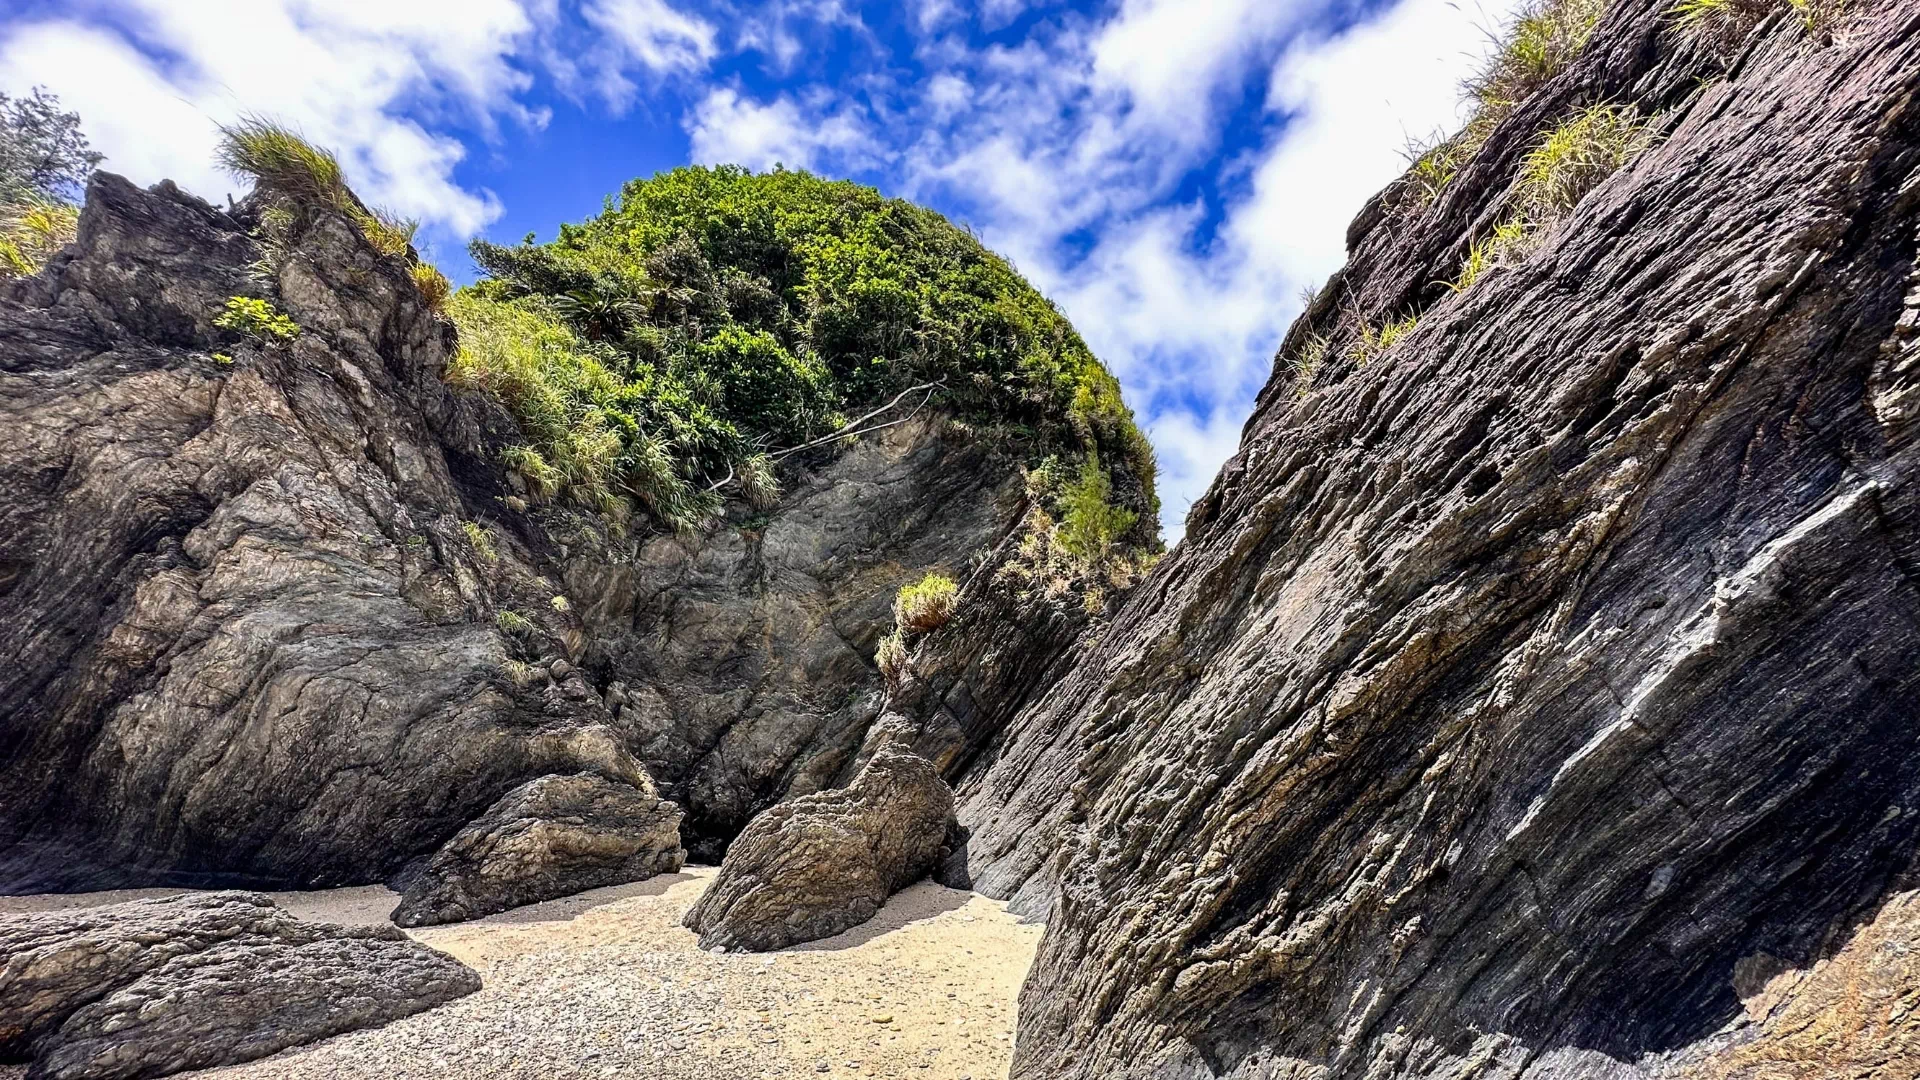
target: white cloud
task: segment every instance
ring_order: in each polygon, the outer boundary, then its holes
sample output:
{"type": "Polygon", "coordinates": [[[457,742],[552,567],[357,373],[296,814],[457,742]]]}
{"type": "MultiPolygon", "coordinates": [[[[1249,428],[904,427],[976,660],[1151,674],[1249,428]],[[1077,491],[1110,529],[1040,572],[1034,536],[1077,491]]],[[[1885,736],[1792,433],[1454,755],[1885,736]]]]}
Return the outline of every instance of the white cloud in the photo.
{"type": "MultiPolygon", "coordinates": [[[[518,100],[531,83],[522,54],[559,55],[553,37],[566,24],[556,0],[102,0],[71,16],[0,26],[0,89],[16,91],[44,84],[80,115],[93,143],[109,157],[104,166],[146,184],[168,177],[210,198],[245,186],[211,166],[218,125],[250,112],[296,125],[309,139],[337,153],[361,196],[458,237],[471,235],[499,216],[502,207],[491,193],[466,187],[454,176],[467,148],[445,129],[457,125],[491,134],[500,120],[537,127],[546,117],[518,100]]],[[[704,66],[714,52],[712,28],[658,0],[586,0],[581,16],[590,21],[597,47],[569,61],[565,74],[589,80],[611,97],[633,92],[628,72],[682,72],[704,66]]]]}
{"type": "Polygon", "coordinates": [[[688,120],[692,159],[699,163],[733,163],[766,170],[780,163],[792,168],[813,168],[828,158],[849,171],[872,164],[880,151],[859,119],[848,110],[830,114],[818,100],[804,104],[786,96],[761,105],[743,98],[737,89],[723,87],[709,92],[694,109],[688,120]]]}

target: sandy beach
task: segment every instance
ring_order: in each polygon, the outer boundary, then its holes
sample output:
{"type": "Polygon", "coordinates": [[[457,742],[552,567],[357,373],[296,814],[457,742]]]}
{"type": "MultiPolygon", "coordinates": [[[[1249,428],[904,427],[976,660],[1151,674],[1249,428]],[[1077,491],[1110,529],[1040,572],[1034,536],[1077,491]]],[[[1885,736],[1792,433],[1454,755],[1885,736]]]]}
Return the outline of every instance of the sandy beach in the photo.
{"type": "MultiPolygon", "coordinates": [[[[1001,1080],[1009,1070],[1017,991],[1034,955],[1042,928],[1021,924],[996,901],[922,882],[894,896],[874,921],[836,937],[772,954],[704,953],[680,921],[715,871],[691,866],[681,873],[522,908],[470,923],[410,931],[418,940],[456,956],[480,972],[485,987],[467,999],[375,1029],[351,1033],[251,1063],[188,1075],[226,1080],[308,1080],[312,1078],[494,1078],[653,1077],[710,1080],[791,1077],[924,1078],[928,1080],[1001,1080]]],[[[383,922],[398,896],[381,886],[272,895],[300,917],[343,923],[383,922]]],[[[169,894],[177,889],[0,899],[0,916],[169,894]]],[[[25,1067],[0,1067],[0,1079],[17,1080],[25,1067]]]]}

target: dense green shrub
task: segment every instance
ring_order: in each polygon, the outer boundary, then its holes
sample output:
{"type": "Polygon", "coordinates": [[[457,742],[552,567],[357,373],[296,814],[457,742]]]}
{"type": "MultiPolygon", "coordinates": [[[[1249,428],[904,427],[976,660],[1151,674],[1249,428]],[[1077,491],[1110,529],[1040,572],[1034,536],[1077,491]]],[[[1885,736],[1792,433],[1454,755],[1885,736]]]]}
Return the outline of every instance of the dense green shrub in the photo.
{"type": "Polygon", "coordinates": [[[76,114],[60,110],[58,98],[37,87],[28,96],[14,97],[0,92],[0,282],[39,271],[54,254],[76,239],[79,211],[73,202],[103,155],[90,150],[76,114]]]}
{"type": "Polygon", "coordinates": [[[777,454],[827,435],[914,387],[928,388],[874,423],[896,420],[925,401],[1007,442],[1031,463],[1049,454],[1108,463],[1111,497],[1135,516],[1128,543],[1155,546],[1154,458],[1112,379],[1061,315],[1005,262],[939,215],[850,182],[827,181],[803,172],[694,167],[631,182],[600,216],[564,227],[551,244],[473,244],[472,255],[488,276],[450,305],[464,344],[452,378],[493,391],[520,420],[526,439],[516,458],[553,465],[579,457],[573,445],[584,425],[619,444],[582,474],[616,497],[627,494],[678,528],[714,511],[719,494],[739,490],[762,506],[771,500],[777,454]]]}

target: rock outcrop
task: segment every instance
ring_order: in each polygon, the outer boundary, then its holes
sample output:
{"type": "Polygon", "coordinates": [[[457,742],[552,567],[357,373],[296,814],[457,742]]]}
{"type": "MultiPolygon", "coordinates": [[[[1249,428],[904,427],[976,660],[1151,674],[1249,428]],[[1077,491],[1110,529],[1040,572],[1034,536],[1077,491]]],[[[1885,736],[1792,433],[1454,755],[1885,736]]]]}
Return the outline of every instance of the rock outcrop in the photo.
{"type": "Polygon", "coordinates": [[[412,941],[392,926],[346,927],[300,921],[260,894],[230,892],[189,895],[17,917],[0,927],[0,1060],[31,1060],[33,1080],[124,1080],[250,1060],[314,1040],[412,1015],[480,989],[479,976],[453,959],[412,941]]]}
{"type": "Polygon", "coordinates": [[[211,324],[231,296],[262,292],[249,268],[268,256],[247,234],[247,207],[226,214],[165,184],[146,192],[104,173],[92,181],[77,243],[42,272],[0,292],[0,616],[0,888],[15,892],[171,883],[317,886],[378,880],[440,843],[515,785],[542,774],[587,771],[645,781],[602,701],[577,675],[550,679],[545,666],[581,643],[578,621],[549,603],[563,588],[535,567],[537,535],[513,531],[480,460],[490,414],[441,385],[451,328],[428,310],[400,260],[377,254],[344,218],[321,215],[270,272],[272,296],[301,330],[289,343],[245,338],[211,324]]]}
{"type": "Polygon", "coordinates": [[[652,792],[592,774],[542,777],[516,788],[445,844],[411,878],[392,919],[398,926],[415,927],[471,919],[528,904],[678,871],[686,859],[680,843],[680,808],[652,792]]]}
{"type": "Polygon", "coordinates": [[[870,920],[890,895],[926,875],[948,855],[946,845],[953,822],[953,796],[937,772],[924,758],[895,746],[884,746],[874,754],[851,785],[796,798],[775,806],[754,819],[731,846],[719,872],[684,922],[699,934],[701,947],[768,951],[831,936],[870,920]]]}
{"type": "MultiPolygon", "coordinates": [[[[934,410],[857,442],[788,459],[785,499],[766,512],[733,505],[726,520],[693,534],[610,533],[601,524],[555,506],[531,507],[497,459],[519,430],[496,404],[442,384],[454,333],[409,280],[404,259],[377,253],[345,217],[319,210],[283,243],[261,244],[255,199],[223,212],[164,184],[146,192],[104,173],[91,184],[77,243],[39,275],[0,288],[0,762],[11,782],[0,793],[0,891],[23,892],[153,885],[312,887],[386,880],[441,846],[517,786],[544,775],[590,773],[646,791],[652,781],[686,813],[682,830],[695,857],[715,860],[750,818],[779,800],[850,782],[885,694],[873,647],[890,628],[893,591],[935,569],[957,576],[1004,537],[1026,507],[1019,454],[934,410]],[[300,328],[288,342],[215,326],[230,297],[265,298],[300,328]]],[[[1065,652],[1077,627],[1040,610],[996,614],[992,640],[1012,679],[973,662],[972,690],[941,680],[927,748],[951,780],[982,755],[1037,676],[1065,652]]]]}
{"type": "Polygon", "coordinates": [[[1190,515],[1188,532],[1069,675],[1015,723],[988,779],[1016,795],[973,822],[975,876],[1051,905],[1048,930],[1021,1002],[1016,1078],[1610,1078],[1664,1076],[1910,1075],[1912,1035],[1897,1008],[1912,989],[1865,999],[1809,976],[1756,1023],[1743,1006],[1766,971],[1813,971],[1863,925],[1912,948],[1911,921],[1888,917],[1920,838],[1920,174],[1920,7],[1892,0],[1848,6],[1825,40],[1783,5],[1729,55],[1690,42],[1662,0],[1615,0],[1578,58],[1502,121],[1431,208],[1407,212],[1378,201],[1354,224],[1350,261],[1292,334],[1289,355],[1319,334],[1326,366],[1280,365],[1233,458],[1190,515]],[[1578,107],[1634,103],[1663,137],[1590,194],[1527,254],[1455,295],[1438,286],[1496,221],[1521,157],[1578,107]],[[1411,311],[1419,325],[1371,357],[1345,343],[1411,311]],[[1848,1043],[1793,1024],[1855,1010],[1848,1043]]]}
{"type": "Polygon", "coordinates": [[[932,416],[877,434],[793,483],[778,509],[756,520],[730,523],[698,537],[663,536],[649,540],[630,558],[603,561],[584,551],[568,561],[565,580],[594,639],[592,658],[620,687],[620,723],[635,734],[637,752],[668,795],[687,809],[687,845],[696,859],[718,862],[731,838],[767,805],[850,781],[854,756],[881,710],[884,683],[872,660],[877,643],[892,627],[891,602],[898,587],[933,570],[962,571],[974,554],[992,548],[1021,509],[1018,464],[996,458],[990,447],[932,416]]]}

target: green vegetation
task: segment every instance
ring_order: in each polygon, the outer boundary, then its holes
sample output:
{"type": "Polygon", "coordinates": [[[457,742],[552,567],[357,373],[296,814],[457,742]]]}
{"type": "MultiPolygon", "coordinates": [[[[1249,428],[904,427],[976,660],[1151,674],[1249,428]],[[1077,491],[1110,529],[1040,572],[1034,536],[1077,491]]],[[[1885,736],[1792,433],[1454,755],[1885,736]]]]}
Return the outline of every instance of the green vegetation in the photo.
{"type": "Polygon", "coordinates": [[[1132,529],[1138,518],[1135,512],[1113,503],[1110,477],[1100,465],[1097,455],[1090,455],[1082,464],[1079,475],[1073,484],[1068,486],[1060,501],[1062,515],[1057,542],[1068,554],[1090,563],[1096,563],[1104,559],[1121,538],[1132,529]]]}
{"type": "Polygon", "coordinates": [[[299,333],[301,328],[293,320],[283,314],[268,300],[243,296],[233,296],[227,300],[224,310],[214,318],[212,325],[239,333],[258,341],[267,343],[292,341],[299,333]]]}
{"type": "Polygon", "coordinates": [[[502,609],[496,612],[495,623],[502,631],[515,636],[525,636],[535,631],[536,625],[525,616],[511,609],[502,609]]]}
{"type": "Polygon", "coordinates": [[[1652,144],[1654,135],[1635,107],[1599,105],[1586,108],[1542,137],[1523,160],[1512,199],[1513,216],[1496,226],[1494,233],[1473,243],[1455,280],[1447,284],[1456,294],[1466,291],[1490,269],[1526,257],[1545,230],[1569,214],[1588,193],[1652,144]]]}
{"type": "Polygon", "coordinates": [[[1399,340],[1411,332],[1417,325],[1419,317],[1414,313],[1400,318],[1392,319],[1383,324],[1361,323],[1358,339],[1348,349],[1348,355],[1358,367],[1364,368],[1367,364],[1385,353],[1399,340]]]}
{"type": "Polygon", "coordinates": [[[1588,192],[1647,148],[1653,139],[1636,107],[1598,105],[1585,109],[1544,136],[1522,162],[1516,196],[1517,208],[1522,217],[1536,224],[1556,220],[1571,211],[1588,192]]]}
{"type": "Polygon", "coordinates": [[[422,262],[415,262],[409,268],[409,273],[429,309],[438,314],[446,313],[453,290],[450,282],[442,272],[432,265],[422,262]]]}
{"type": "Polygon", "coordinates": [[[223,128],[217,162],[235,175],[250,178],[270,204],[262,210],[259,237],[268,252],[260,276],[271,278],[285,259],[293,241],[322,213],[341,214],[354,223],[372,248],[384,256],[407,259],[409,272],[431,311],[443,313],[452,287],[441,272],[416,257],[412,243],[419,227],[418,221],[364,206],[349,188],[336,155],[312,144],[295,130],[265,117],[246,116],[223,128]]]}
{"type": "Polygon", "coordinates": [[[23,98],[0,93],[0,281],[29,275],[41,269],[52,256],[76,238],[79,212],[73,202],[103,156],[90,149],[76,114],[60,110],[58,99],[39,87],[23,98]]]}
{"type": "Polygon", "coordinates": [[[908,666],[909,656],[903,633],[897,628],[881,639],[876,651],[875,660],[876,666],[890,684],[897,685],[908,666]]]}
{"type": "Polygon", "coordinates": [[[958,594],[958,587],[952,579],[938,573],[930,573],[918,582],[902,587],[896,596],[893,608],[897,628],[907,633],[925,633],[945,625],[953,616],[958,594]]]}
{"type": "Polygon", "coordinates": [[[550,599],[549,606],[556,612],[565,614],[571,610],[571,605],[567,598],[563,595],[555,595],[550,599]]]}
{"type": "Polygon", "coordinates": [[[1845,11],[1845,0],[1680,0],[1668,10],[1674,25],[1683,32],[1726,50],[1736,48],[1767,17],[1782,10],[1791,11],[1809,36],[1824,36],[1845,11]]]}
{"type": "Polygon", "coordinates": [[[70,204],[46,199],[32,199],[24,201],[0,204],[0,281],[34,274],[56,253],[76,238],[79,213],[78,208],[70,204]]]}
{"type": "Polygon", "coordinates": [[[1487,60],[1483,68],[1463,84],[1466,97],[1475,104],[1473,115],[1461,131],[1427,146],[1410,147],[1410,170],[1401,182],[1405,204],[1423,208],[1436,200],[1463,164],[1472,158],[1499,124],[1572,61],[1585,46],[1606,7],[1605,0],[1534,0],[1487,60]]]}
{"type": "Polygon", "coordinates": [[[449,379],[496,395],[520,422],[524,441],[506,456],[534,494],[597,509],[618,524],[630,503],[672,528],[691,529],[718,512],[724,495],[738,493],[762,510],[778,498],[777,466],[798,449],[832,444],[937,407],[1032,462],[1048,455],[1106,463],[1113,500],[1141,523],[1126,542],[1154,547],[1153,457],[1112,379],[1061,315],[1007,264],[939,215],[855,184],[784,170],[761,174],[725,167],[680,169],[630,183],[599,217],[563,228],[552,244],[473,245],[473,257],[490,276],[449,303],[463,343],[449,379]]]}
{"type": "Polygon", "coordinates": [[[462,531],[468,542],[478,556],[489,564],[498,560],[498,553],[487,530],[478,523],[470,520],[463,520],[461,524],[462,531]]]}

